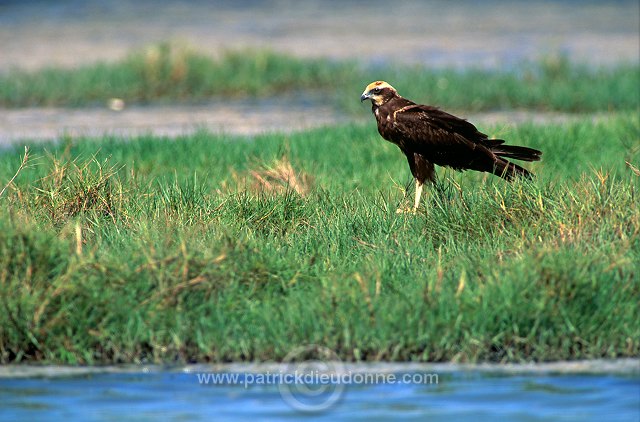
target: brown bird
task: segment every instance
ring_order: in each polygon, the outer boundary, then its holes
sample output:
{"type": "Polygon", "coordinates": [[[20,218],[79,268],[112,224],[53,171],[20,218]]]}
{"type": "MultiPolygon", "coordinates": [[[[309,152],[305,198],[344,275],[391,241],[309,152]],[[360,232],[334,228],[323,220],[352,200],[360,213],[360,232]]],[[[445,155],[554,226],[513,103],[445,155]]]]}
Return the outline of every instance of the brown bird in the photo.
{"type": "Polygon", "coordinates": [[[372,111],[375,116],[379,133],[384,139],[397,145],[406,156],[413,176],[416,182],[415,199],[413,211],[417,210],[425,181],[435,182],[434,164],[450,167],[458,171],[473,170],[491,173],[511,181],[515,176],[531,177],[531,172],[505,159],[506,158],[528,161],[540,160],[541,151],[521,146],[504,145],[505,141],[500,139],[491,139],[466,120],[459,118],[432,106],[417,104],[400,96],[392,86],[383,81],[377,81],[368,85],[361,96],[361,102],[368,99],[372,102],[372,111]]]}

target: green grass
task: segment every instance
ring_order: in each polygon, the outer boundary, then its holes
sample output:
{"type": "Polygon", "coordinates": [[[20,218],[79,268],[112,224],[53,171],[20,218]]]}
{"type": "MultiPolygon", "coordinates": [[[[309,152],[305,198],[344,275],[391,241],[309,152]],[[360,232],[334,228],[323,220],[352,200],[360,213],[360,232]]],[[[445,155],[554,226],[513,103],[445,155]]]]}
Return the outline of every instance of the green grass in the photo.
{"type": "Polygon", "coordinates": [[[195,102],[218,98],[290,95],[306,92],[345,111],[359,111],[358,98],[367,83],[377,79],[384,79],[394,85],[402,95],[417,101],[454,109],[475,111],[494,109],[521,108],[570,112],[587,111],[633,110],[640,106],[640,70],[637,64],[623,64],[610,68],[595,68],[571,62],[563,56],[551,56],[539,62],[522,64],[512,69],[500,71],[476,69],[457,70],[447,69],[436,70],[423,66],[368,66],[354,62],[322,59],[301,59],[266,51],[244,51],[228,52],[217,60],[167,42],[132,54],[120,62],[86,65],[73,69],[49,68],[31,72],[16,70],[0,75],[0,107],[105,105],[111,98],[119,98],[129,103],[172,102],[195,102]]]}
{"type": "MultiPolygon", "coordinates": [[[[250,139],[200,133],[180,139],[78,139],[46,150],[34,146],[29,162],[0,199],[0,362],[96,363],[279,360],[297,346],[313,343],[328,346],[346,360],[476,361],[526,361],[639,356],[640,241],[639,178],[625,161],[639,168],[638,115],[624,114],[596,123],[588,119],[563,125],[523,125],[513,129],[483,128],[513,142],[544,150],[543,161],[529,166],[538,176],[534,181],[510,183],[482,174],[439,170],[441,186],[432,192],[419,215],[396,215],[395,208],[412,200],[404,188],[411,181],[405,160],[396,147],[381,140],[372,125],[350,125],[285,135],[272,134],[250,139]],[[295,193],[294,181],[309,188],[295,193]],[[285,163],[290,162],[295,172],[292,176],[285,163]]],[[[19,150],[0,155],[0,186],[11,178],[20,162],[19,150]]]]}

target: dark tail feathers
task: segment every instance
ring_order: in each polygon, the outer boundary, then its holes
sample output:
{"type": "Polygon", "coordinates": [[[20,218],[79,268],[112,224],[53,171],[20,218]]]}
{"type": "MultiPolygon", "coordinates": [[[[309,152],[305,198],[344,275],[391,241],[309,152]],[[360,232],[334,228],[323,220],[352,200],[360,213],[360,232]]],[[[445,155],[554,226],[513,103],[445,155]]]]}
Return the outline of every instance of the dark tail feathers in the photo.
{"type": "Polygon", "coordinates": [[[497,145],[491,148],[492,152],[500,157],[515,159],[525,161],[536,161],[540,160],[542,152],[538,150],[526,147],[521,146],[501,145],[497,145]]]}
{"type": "Polygon", "coordinates": [[[498,158],[493,167],[492,173],[507,180],[511,181],[515,177],[523,177],[531,179],[533,175],[529,171],[518,165],[503,159],[498,158]]]}

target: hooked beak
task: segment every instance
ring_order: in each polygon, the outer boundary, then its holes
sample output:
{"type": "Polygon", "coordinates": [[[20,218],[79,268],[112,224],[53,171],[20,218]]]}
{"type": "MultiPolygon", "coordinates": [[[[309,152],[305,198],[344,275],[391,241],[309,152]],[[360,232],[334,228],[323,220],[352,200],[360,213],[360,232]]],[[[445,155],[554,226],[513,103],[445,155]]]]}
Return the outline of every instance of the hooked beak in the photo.
{"type": "Polygon", "coordinates": [[[360,98],[360,101],[363,102],[365,100],[370,98],[369,94],[367,93],[363,93],[360,98]]]}

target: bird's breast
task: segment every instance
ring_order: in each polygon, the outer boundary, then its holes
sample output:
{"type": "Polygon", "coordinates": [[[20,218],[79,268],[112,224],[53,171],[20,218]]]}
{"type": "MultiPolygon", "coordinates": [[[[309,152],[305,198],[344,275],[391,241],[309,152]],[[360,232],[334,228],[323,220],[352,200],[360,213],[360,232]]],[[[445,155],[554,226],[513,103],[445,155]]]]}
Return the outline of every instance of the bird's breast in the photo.
{"type": "Polygon", "coordinates": [[[378,131],[382,137],[386,140],[395,144],[402,148],[403,141],[397,135],[397,131],[394,127],[394,117],[389,111],[384,108],[374,108],[374,114],[376,118],[378,131]]]}

